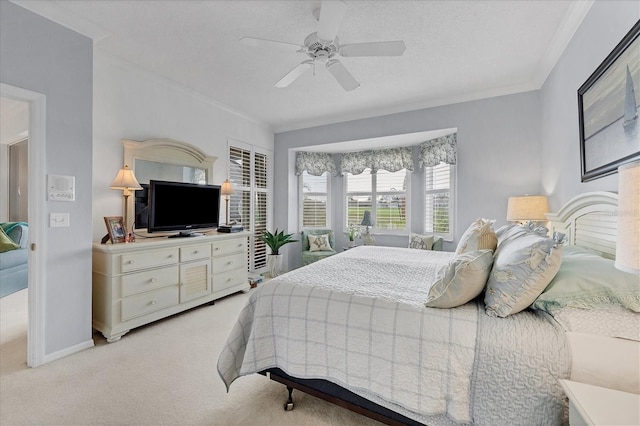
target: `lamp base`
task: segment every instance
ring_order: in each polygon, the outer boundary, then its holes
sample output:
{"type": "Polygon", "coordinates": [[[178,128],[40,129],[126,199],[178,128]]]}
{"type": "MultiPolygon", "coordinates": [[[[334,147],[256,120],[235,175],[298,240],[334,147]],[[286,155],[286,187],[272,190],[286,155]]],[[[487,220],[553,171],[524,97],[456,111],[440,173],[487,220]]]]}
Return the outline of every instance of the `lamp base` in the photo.
{"type": "Polygon", "coordinates": [[[375,245],[375,239],[373,235],[369,232],[369,228],[367,226],[367,230],[363,238],[363,241],[364,245],[375,245]]]}

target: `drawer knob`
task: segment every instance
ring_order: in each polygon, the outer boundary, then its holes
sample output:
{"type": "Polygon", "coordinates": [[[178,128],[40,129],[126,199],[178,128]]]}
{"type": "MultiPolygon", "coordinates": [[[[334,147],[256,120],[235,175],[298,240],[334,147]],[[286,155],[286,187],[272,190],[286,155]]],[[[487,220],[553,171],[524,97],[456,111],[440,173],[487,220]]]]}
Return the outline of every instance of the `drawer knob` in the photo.
{"type": "Polygon", "coordinates": [[[156,300],[158,299],[154,299],[150,301],[151,305],[156,305],[158,301],[156,300]]]}
{"type": "Polygon", "coordinates": [[[133,264],[136,262],[133,260],[129,260],[128,262],[129,264],[133,264]]]}
{"type": "Polygon", "coordinates": [[[219,250],[219,247],[215,247],[214,250],[217,251],[219,250]]]}
{"type": "Polygon", "coordinates": [[[228,260],[227,265],[229,265],[233,264],[233,261],[229,261],[228,260]]]}
{"type": "Polygon", "coordinates": [[[231,278],[226,278],[228,279],[225,281],[229,282],[233,280],[231,278]]]}
{"type": "Polygon", "coordinates": [[[174,258],[174,256],[175,255],[171,254],[167,257],[172,258],[174,258]]]}
{"type": "Polygon", "coordinates": [[[194,254],[196,254],[200,252],[198,250],[194,250],[194,254]]]}
{"type": "Polygon", "coordinates": [[[150,279],[150,282],[155,283],[158,281],[157,278],[154,277],[150,279]]]}

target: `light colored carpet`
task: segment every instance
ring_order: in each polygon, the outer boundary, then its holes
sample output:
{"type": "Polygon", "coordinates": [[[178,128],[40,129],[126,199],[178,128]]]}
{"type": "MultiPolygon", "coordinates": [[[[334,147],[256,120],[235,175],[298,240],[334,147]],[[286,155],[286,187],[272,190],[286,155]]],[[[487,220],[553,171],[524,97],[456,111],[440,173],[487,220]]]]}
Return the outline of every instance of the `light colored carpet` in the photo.
{"type": "Polygon", "coordinates": [[[248,294],[236,294],[220,300],[213,306],[206,305],[132,331],[115,343],[107,344],[101,334],[94,333],[95,347],[33,369],[26,367],[26,289],[0,300],[0,425],[290,425],[355,425],[378,424],[371,420],[298,391],[294,391],[295,410],[287,413],[282,409],[287,395],[286,387],[257,374],[241,378],[234,382],[228,395],[216,369],[217,357],[239,312],[248,298],[248,294]]]}

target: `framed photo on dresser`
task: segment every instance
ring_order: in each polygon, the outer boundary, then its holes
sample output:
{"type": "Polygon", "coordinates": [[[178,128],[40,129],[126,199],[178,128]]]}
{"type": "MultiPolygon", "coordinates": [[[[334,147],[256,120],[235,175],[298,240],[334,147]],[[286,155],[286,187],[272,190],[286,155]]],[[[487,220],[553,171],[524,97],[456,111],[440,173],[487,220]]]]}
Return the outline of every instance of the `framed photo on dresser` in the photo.
{"type": "Polygon", "coordinates": [[[125,243],[126,239],[127,232],[124,224],[124,220],[122,216],[116,216],[114,217],[104,217],[105,222],[108,232],[109,239],[113,244],[120,243],[125,243]]]}

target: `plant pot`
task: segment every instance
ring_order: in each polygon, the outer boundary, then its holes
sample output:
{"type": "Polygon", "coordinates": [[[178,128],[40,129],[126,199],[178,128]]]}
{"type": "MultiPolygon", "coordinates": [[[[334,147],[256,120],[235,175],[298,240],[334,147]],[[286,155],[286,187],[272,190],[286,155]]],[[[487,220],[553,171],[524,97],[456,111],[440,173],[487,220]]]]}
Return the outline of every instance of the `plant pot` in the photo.
{"type": "Polygon", "coordinates": [[[280,273],[282,267],[283,259],[283,255],[281,254],[275,255],[271,254],[267,256],[267,266],[270,277],[274,278],[281,274],[280,273]]]}
{"type": "Polygon", "coordinates": [[[348,247],[351,248],[355,247],[355,241],[351,240],[349,240],[348,243],[348,247]]]}

